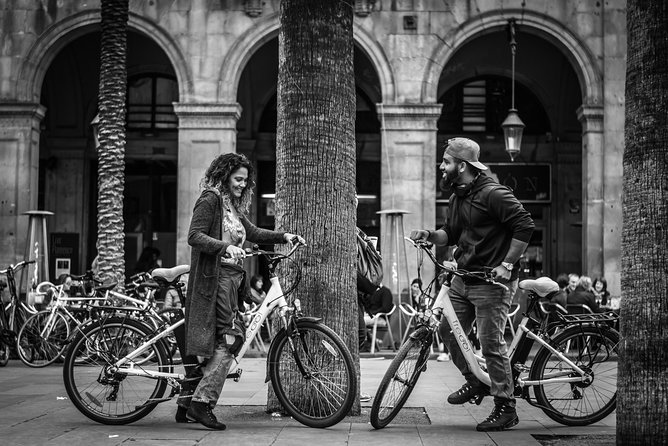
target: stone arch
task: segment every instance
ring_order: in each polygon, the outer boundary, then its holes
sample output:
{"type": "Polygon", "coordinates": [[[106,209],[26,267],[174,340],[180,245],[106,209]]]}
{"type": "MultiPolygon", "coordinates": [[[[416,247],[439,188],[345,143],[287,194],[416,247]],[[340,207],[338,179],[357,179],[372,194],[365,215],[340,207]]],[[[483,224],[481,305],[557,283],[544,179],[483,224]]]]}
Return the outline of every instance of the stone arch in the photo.
{"type": "MultiPolygon", "coordinates": [[[[47,31],[40,35],[30,48],[19,69],[17,84],[17,99],[39,103],[41,87],[47,70],[61,49],[77,38],[99,28],[100,24],[100,10],[89,10],[68,17],[52,26],[47,31]]],[[[178,44],[165,30],[154,23],[130,11],[128,24],[129,28],[142,34],[154,42],[165,52],[173,67],[177,77],[180,101],[187,101],[193,94],[193,83],[192,76],[185,58],[178,44]]]]}
{"type": "Polygon", "coordinates": [[[358,26],[354,26],[353,33],[355,41],[371,61],[377,72],[381,88],[381,98],[383,103],[388,104],[396,103],[396,91],[394,74],[384,51],[377,41],[362,28],[358,26]]]}
{"type": "MultiPolygon", "coordinates": [[[[277,13],[257,22],[253,27],[239,37],[232,46],[221,65],[217,98],[218,102],[227,103],[236,102],[237,90],[241,75],[245,66],[257,49],[277,35],[279,28],[279,18],[277,13]]],[[[377,71],[381,87],[382,101],[386,103],[395,103],[395,81],[391,67],[383,50],[371,36],[358,26],[354,25],[353,30],[354,40],[367,55],[377,71]]]]}
{"type": "Polygon", "coordinates": [[[552,18],[524,9],[498,11],[498,15],[488,16],[478,16],[473,20],[460,27],[448,44],[440,46],[434,51],[426,70],[422,88],[422,94],[423,102],[434,102],[436,99],[439,78],[443,69],[456,50],[468,41],[481,34],[505,28],[509,17],[521,17],[519,24],[522,28],[522,32],[533,33],[547,40],[563,52],[572,65],[579,81],[583,97],[583,103],[590,105],[602,105],[602,76],[596,68],[597,64],[594,56],[578,37],[567,28],[552,18]]]}

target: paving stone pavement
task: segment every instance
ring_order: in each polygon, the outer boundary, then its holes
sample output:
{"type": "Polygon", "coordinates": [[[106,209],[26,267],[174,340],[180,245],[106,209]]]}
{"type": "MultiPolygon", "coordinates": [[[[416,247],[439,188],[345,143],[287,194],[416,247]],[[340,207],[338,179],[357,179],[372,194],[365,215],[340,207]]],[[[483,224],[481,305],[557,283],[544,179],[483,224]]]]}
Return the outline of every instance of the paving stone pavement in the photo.
{"type": "MultiPolygon", "coordinates": [[[[375,431],[368,422],[368,413],[371,402],[362,404],[362,414],[358,417],[351,417],[329,429],[310,429],[288,418],[260,415],[266,402],[268,384],[264,383],[266,362],[264,358],[246,358],[240,363],[244,371],[240,382],[227,382],[215,413],[228,425],[227,431],[211,431],[197,424],[177,424],[173,420],[176,405],[172,401],[161,404],[147,417],[130,425],[110,426],[93,422],[77,411],[68,399],[63,383],[61,367],[57,364],[41,369],[28,368],[17,360],[11,360],[8,366],[0,369],[0,445],[94,445],[99,446],[127,444],[138,445],[290,445],[318,443],[318,446],[340,445],[389,446],[464,445],[468,446],[497,445],[520,446],[541,444],[533,435],[556,436],[594,436],[610,440],[608,444],[614,444],[615,426],[615,412],[599,423],[584,427],[567,427],[554,422],[537,409],[520,400],[518,406],[520,424],[509,431],[494,433],[475,432],[475,426],[489,414],[493,404],[491,398],[486,398],[481,405],[451,406],[445,402],[446,395],[460,387],[463,379],[452,363],[432,360],[405,406],[419,409],[408,411],[425,415],[418,421],[405,420],[375,431]],[[236,411],[245,411],[249,416],[241,415],[236,411]],[[235,414],[224,419],[232,410],[235,414]]],[[[372,357],[365,355],[360,359],[361,375],[361,391],[373,396],[391,360],[382,356],[372,357]]],[[[568,444],[589,444],[585,440],[568,444]]]]}

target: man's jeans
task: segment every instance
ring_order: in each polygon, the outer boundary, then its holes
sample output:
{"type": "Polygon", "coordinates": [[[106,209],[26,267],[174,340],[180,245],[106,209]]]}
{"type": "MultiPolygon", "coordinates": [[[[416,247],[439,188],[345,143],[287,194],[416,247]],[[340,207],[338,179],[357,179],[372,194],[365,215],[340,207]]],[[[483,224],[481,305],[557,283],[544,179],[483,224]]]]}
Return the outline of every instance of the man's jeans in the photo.
{"type": "MultiPolygon", "coordinates": [[[[462,278],[456,276],[452,281],[449,291],[449,296],[458,318],[465,333],[469,334],[474,319],[477,326],[477,332],[491,382],[490,392],[496,402],[513,398],[514,387],[507,347],[504,337],[507,316],[517,285],[517,279],[507,284],[509,292],[498,286],[478,281],[465,284],[462,278]]],[[[442,337],[447,344],[453,361],[469,383],[476,385],[479,381],[470,370],[455,338],[452,334],[447,322],[443,319],[440,330],[442,337]]]]}

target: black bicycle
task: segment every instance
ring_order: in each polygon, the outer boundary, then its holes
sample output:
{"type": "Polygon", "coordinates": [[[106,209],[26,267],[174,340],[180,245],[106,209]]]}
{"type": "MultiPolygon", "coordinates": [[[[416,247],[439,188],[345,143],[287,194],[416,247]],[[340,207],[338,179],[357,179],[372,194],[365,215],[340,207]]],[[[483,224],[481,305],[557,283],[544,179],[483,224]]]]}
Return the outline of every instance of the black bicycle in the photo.
{"type": "Polygon", "coordinates": [[[17,344],[17,333],[30,315],[37,313],[35,308],[19,298],[16,282],[16,273],[31,264],[35,264],[35,260],[22,261],[15,265],[10,265],[5,270],[0,270],[0,274],[5,275],[7,280],[6,285],[9,292],[9,303],[0,302],[0,367],[5,366],[8,362],[13,348],[19,349],[22,347],[17,344]]]}
{"type": "MultiPolygon", "coordinates": [[[[549,303],[549,298],[557,292],[559,286],[547,277],[534,280],[523,280],[519,286],[528,292],[528,307],[509,349],[509,353],[515,386],[515,396],[544,411],[547,416],[562,424],[573,426],[587,425],[603,419],[615,409],[619,334],[610,326],[618,317],[612,314],[563,314],[556,305],[549,303]],[[532,361],[530,354],[535,341],[540,345],[532,361]]],[[[421,307],[417,317],[417,326],[402,346],[386,372],[376,393],[370,415],[371,424],[377,429],[387,426],[399,412],[412,392],[421,374],[427,369],[431,346],[442,315],[446,318],[470,369],[481,382],[489,386],[490,380],[486,370],[484,358],[475,354],[451,304],[447,291],[447,286],[443,286],[431,308],[421,307]]],[[[505,287],[491,276],[491,271],[474,272],[447,269],[439,264],[431,250],[432,244],[408,239],[418,250],[418,277],[425,252],[439,270],[471,280],[479,280],[505,287]]],[[[430,302],[435,279],[423,290],[422,301],[430,302]]],[[[478,404],[483,400],[479,397],[471,402],[478,404]]]]}

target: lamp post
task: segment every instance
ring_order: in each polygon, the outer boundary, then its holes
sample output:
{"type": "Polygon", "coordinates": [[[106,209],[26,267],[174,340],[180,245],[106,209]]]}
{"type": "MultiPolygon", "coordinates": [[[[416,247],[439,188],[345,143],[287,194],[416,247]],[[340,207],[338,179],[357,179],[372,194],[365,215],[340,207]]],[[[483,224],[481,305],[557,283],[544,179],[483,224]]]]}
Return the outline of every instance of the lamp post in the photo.
{"type": "Polygon", "coordinates": [[[511,106],[508,115],[501,125],[504,133],[505,150],[507,151],[512,161],[520,152],[521,141],[523,132],[525,125],[519,117],[515,108],[515,58],[517,46],[515,38],[515,19],[509,19],[508,23],[512,62],[511,69],[511,106]]]}

